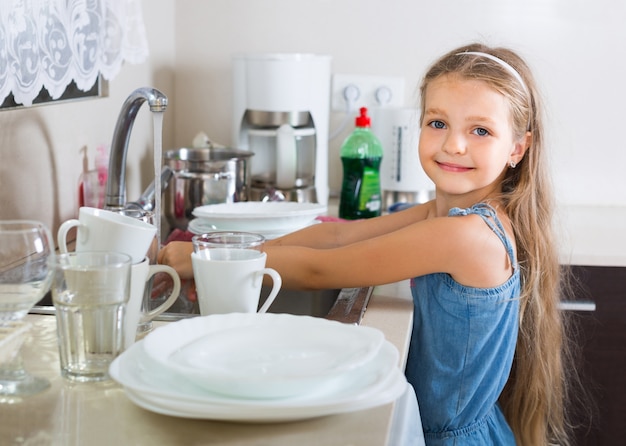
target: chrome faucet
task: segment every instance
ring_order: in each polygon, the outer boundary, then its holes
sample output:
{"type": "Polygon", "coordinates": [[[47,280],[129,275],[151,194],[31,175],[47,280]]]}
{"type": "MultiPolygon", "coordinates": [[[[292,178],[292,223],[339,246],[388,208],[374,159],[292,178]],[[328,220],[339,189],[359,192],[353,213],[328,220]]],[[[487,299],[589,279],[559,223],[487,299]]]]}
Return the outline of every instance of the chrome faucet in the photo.
{"type": "Polygon", "coordinates": [[[164,94],[157,89],[146,87],[135,89],[126,99],[119,114],[115,128],[111,145],[108,175],[104,208],[112,210],[124,209],[126,202],[126,161],[130,135],[136,116],[142,104],[147,101],[151,112],[162,113],[167,108],[168,100],[164,94]]]}

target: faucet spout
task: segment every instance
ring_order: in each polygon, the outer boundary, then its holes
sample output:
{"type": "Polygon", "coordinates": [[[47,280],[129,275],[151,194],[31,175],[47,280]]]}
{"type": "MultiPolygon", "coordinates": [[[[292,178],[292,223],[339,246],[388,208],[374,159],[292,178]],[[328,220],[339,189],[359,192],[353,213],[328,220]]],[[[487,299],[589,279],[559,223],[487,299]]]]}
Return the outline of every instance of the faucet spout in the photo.
{"type": "Polygon", "coordinates": [[[137,114],[143,103],[147,102],[152,113],[163,113],[167,107],[168,99],[163,93],[156,89],[147,87],[143,87],[135,90],[129,95],[122,106],[114,131],[109,158],[109,166],[104,209],[123,209],[126,201],[126,160],[131,131],[137,114]]]}

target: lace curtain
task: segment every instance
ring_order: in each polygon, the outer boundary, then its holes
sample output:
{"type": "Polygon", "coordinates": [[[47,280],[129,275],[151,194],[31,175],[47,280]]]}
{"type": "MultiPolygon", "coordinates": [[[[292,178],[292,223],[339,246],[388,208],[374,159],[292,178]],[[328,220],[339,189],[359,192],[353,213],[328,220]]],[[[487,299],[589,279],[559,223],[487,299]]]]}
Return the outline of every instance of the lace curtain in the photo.
{"type": "Polygon", "coordinates": [[[131,63],[141,63],[147,58],[148,48],[140,0],[0,0],[0,104],[12,92],[17,103],[29,106],[44,86],[53,99],[58,99],[73,79],[80,90],[89,90],[95,83],[99,74],[111,81],[118,73],[124,61],[131,63]]]}

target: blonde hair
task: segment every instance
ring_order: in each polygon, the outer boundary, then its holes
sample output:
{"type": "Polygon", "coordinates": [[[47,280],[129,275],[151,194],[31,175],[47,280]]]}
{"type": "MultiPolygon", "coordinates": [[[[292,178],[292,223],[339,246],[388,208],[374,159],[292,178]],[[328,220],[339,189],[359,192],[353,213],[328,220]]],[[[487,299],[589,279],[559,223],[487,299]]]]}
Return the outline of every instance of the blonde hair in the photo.
{"type": "Polygon", "coordinates": [[[558,305],[561,295],[561,273],[553,230],[553,192],[544,152],[544,132],[538,94],[535,82],[526,63],[512,51],[505,48],[491,48],[481,44],[471,44],[451,51],[440,59],[429,69],[421,85],[421,109],[423,117],[425,105],[425,90],[431,81],[444,75],[451,74],[462,78],[484,81],[509,100],[515,137],[521,138],[527,131],[531,131],[531,143],[524,157],[514,169],[508,169],[503,184],[502,202],[513,226],[522,281],[520,304],[519,334],[511,373],[500,399],[501,406],[519,445],[569,444],[570,428],[566,418],[566,401],[568,397],[568,381],[566,364],[570,356],[566,334],[566,324],[558,305]],[[496,57],[486,57],[476,52],[496,57]]]}

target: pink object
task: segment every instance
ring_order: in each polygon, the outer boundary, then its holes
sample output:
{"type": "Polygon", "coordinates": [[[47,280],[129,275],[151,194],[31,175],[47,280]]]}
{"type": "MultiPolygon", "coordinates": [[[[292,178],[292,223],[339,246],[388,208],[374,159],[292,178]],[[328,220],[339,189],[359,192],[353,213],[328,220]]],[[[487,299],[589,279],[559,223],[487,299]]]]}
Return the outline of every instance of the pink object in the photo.
{"type": "Polygon", "coordinates": [[[167,244],[172,241],[186,241],[191,242],[192,238],[195,234],[191,233],[193,232],[186,231],[180,230],[182,229],[175,228],[169,235],[166,240],[164,244],[167,244]]]}
{"type": "Polygon", "coordinates": [[[323,222],[350,222],[350,220],[343,219],[338,217],[328,216],[319,216],[315,218],[318,219],[316,220],[323,222]]]}

